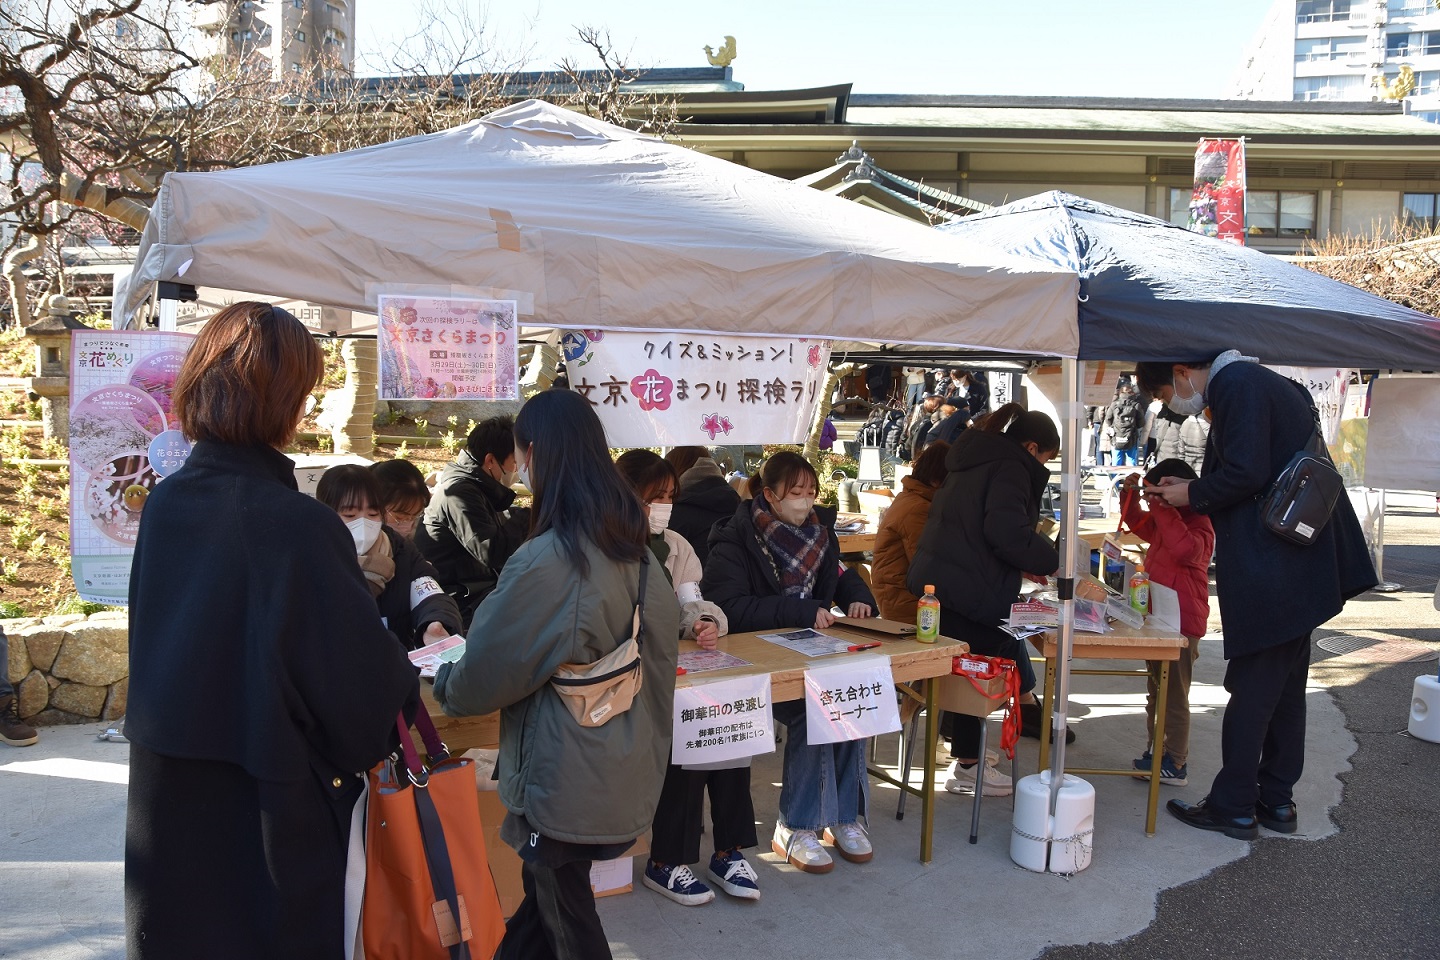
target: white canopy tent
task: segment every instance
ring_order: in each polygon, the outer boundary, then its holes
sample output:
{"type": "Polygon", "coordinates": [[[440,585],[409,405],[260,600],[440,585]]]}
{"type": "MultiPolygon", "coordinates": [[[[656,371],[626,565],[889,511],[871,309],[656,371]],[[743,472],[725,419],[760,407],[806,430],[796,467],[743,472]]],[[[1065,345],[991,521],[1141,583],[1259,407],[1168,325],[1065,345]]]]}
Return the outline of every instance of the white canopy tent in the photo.
{"type": "Polygon", "coordinates": [[[921,343],[1054,356],[1075,356],[1077,279],[1072,271],[1022,261],[769,175],[532,100],[511,106],[455,129],[345,153],[214,173],[177,173],[166,177],[140,244],[136,269],[116,297],[117,326],[130,320],[157,280],[261,292],[372,313],[380,292],[440,295],[481,292],[518,301],[522,323],[548,326],[821,337],[847,341],[921,343]]]}
{"type": "MultiPolygon", "coordinates": [[[[166,177],[141,240],[135,271],[116,297],[117,326],[128,323],[159,280],[259,292],[371,313],[381,293],[440,296],[466,294],[517,300],[525,326],[828,338],[848,344],[927,345],[989,353],[1065,358],[1067,389],[1078,389],[1077,273],[1021,258],[777,178],[533,100],[513,105],[455,129],[341,154],[214,173],[178,173],[166,177]]],[[[1060,690],[1067,689],[1070,606],[1067,602],[1060,690]]],[[[1065,571],[1075,571],[1073,518],[1069,517],[1065,571]]],[[[1063,731],[1064,697],[1051,722],[1063,731]]],[[[1056,784],[1063,766],[1063,745],[1055,757],[1056,784]]]]}

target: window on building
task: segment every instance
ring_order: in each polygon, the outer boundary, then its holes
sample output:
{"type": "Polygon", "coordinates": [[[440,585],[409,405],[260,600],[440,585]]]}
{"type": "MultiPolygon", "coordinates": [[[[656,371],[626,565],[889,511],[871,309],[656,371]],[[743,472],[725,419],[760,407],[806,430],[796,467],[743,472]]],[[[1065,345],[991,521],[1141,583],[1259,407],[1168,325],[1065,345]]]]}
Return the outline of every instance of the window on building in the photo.
{"type": "Polygon", "coordinates": [[[304,5],[303,0],[292,0],[292,6],[296,9],[303,9],[304,5]]]}
{"type": "Polygon", "coordinates": [[[1317,201],[1317,194],[1313,192],[1248,190],[1246,194],[1246,233],[1252,237],[1304,238],[1315,237],[1317,201]]]}
{"type": "Polygon", "coordinates": [[[1364,77],[1351,76],[1296,78],[1294,82],[1294,99],[1306,101],[1317,100],[1357,100],[1364,99],[1364,77]]]}
{"type": "Polygon", "coordinates": [[[1411,33],[1388,33],[1386,40],[1386,59],[1396,59],[1410,56],[1411,33]]]}
{"type": "Polygon", "coordinates": [[[1404,193],[1402,199],[1402,219],[1407,226],[1417,226],[1433,232],[1437,226],[1437,200],[1440,196],[1433,193],[1404,193]]]}
{"type": "Polygon", "coordinates": [[[296,62],[292,62],[290,66],[293,73],[300,73],[302,68],[300,63],[296,62]]]}
{"type": "Polygon", "coordinates": [[[301,30],[297,30],[295,33],[295,39],[299,42],[303,42],[306,40],[306,36],[305,32],[301,30]]]}
{"type": "Polygon", "coordinates": [[[1440,93],[1440,71],[1418,71],[1415,74],[1416,86],[1414,93],[1418,95],[1429,95],[1440,93]]]}
{"type": "Polygon", "coordinates": [[[1433,123],[1440,123],[1440,112],[1434,111],[1423,111],[1412,114],[1412,116],[1423,121],[1433,123]]]}
{"type": "Polygon", "coordinates": [[[1410,17],[1422,16],[1432,11],[1429,0],[1389,0],[1387,13],[1391,16],[1410,17]]]}
{"type": "Polygon", "coordinates": [[[1180,227],[1188,227],[1189,219],[1189,205],[1192,194],[1191,188],[1170,188],[1170,211],[1169,222],[1180,227]]]}
{"type": "Polygon", "coordinates": [[[1296,18],[1298,23],[1313,23],[1343,21],[1349,19],[1353,0],[1299,0],[1296,5],[1296,18]]]}

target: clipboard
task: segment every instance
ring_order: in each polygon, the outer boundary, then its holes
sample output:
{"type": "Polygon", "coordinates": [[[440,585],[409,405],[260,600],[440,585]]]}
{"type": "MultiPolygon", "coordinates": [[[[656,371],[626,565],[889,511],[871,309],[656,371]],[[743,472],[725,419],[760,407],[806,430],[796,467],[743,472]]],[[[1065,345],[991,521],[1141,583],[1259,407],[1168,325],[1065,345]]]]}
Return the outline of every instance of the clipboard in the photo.
{"type": "Polygon", "coordinates": [[[907,623],[879,618],[867,618],[861,619],[846,617],[837,617],[836,623],[852,629],[889,635],[897,639],[908,636],[916,634],[916,625],[912,623],[907,623]]]}

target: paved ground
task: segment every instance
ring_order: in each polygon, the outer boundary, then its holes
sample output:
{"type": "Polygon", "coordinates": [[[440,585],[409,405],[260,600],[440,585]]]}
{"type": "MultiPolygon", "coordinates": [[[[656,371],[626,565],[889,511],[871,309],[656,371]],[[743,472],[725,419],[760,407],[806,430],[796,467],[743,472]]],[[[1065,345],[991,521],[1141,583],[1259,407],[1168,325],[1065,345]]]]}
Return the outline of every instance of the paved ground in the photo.
{"type": "MultiPolygon", "coordinates": [[[[1440,957],[1440,859],[1433,838],[1440,785],[1440,746],[1404,737],[1412,678],[1436,666],[1398,660],[1440,652],[1440,621],[1429,596],[1440,573],[1440,518],[1418,511],[1389,517],[1387,575],[1410,589],[1358,600],[1320,636],[1372,643],[1343,657],[1318,649],[1312,679],[1307,772],[1298,792],[1303,828],[1298,839],[1268,836],[1253,845],[1186,828],[1163,815],[1155,838],[1143,836],[1143,786],[1126,778],[1092,778],[1098,794],[1094,865],[1071,879],[1022,871],[1009,860],[1010,808],[1007,800],[986,801],[979,845],[965,843],[969,798],[940,797],[935,862],[918,864],[918,806],[903,823],[893,820],[894,791],[877,786],[872,793],[876,860],[862,867],[841,862],[828,877],[802,876],[766,851],[754,857],[765,898],[757,905],[723,900],[702,908],[679,908],[644,889],[600,902],[617,958],[821,957],[1149,958],[1440,957]]],[[[123,957],[122,856],[127,746],[95,741],[96,727],[47,729],[37,747],[0,752],[0,956],[51,959],[123,957]]],[[[1127,681],[1077,677],[1074,703],[1079,739],[1071,754],[1076,765],[1115,765],[1139,753],[1140,701],[1127,681]]],[[[1206,640],[1196,669],[1191,786],[1165,790],[1163,797],[1201,797],[1218,762],[1218,722],[1224,699],[1218,641],[1206,640]]],[[[766,757],[755,768],[755,800],[765,850],[776,806],[778,761],[766,757]]],[[[1022,773],[1035,767],[1033,740],[1024,742],[1022,773]]]]}

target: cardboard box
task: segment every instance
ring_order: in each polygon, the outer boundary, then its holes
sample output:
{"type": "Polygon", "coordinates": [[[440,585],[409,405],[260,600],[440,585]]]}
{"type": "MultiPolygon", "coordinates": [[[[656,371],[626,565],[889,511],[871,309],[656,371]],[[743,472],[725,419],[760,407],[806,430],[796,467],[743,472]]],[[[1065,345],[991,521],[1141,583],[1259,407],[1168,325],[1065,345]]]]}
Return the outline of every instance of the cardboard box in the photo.
{"type": "MultiPolygon", "coordinates": [[[[479,805],[486,851],[503,914],[507,919],[515,913],[524,897],[521,858],[500,839],[500,828],[507,812],[496,791],[483,789],[479,794],[479,805]]],[[[649,832],[639,838],[625,856],[609,861],[599,861],[592,865],[592,890],[597,898],[628,893],[633,889],[634,859],[649,854],[649,832]]]]}

